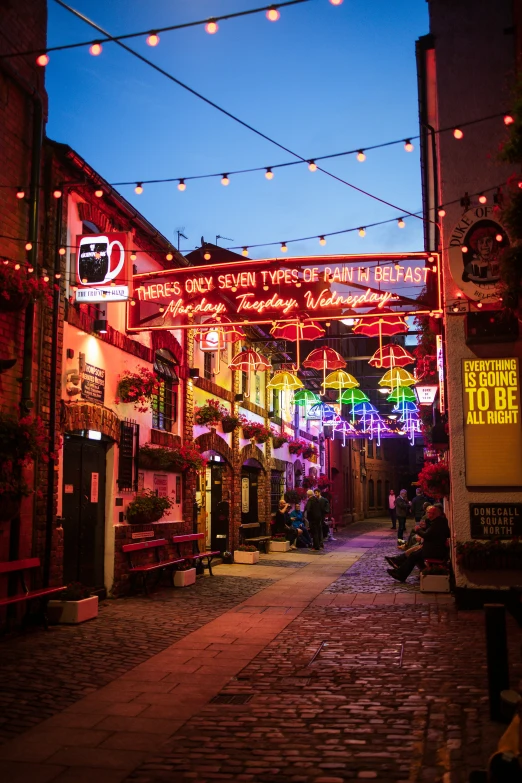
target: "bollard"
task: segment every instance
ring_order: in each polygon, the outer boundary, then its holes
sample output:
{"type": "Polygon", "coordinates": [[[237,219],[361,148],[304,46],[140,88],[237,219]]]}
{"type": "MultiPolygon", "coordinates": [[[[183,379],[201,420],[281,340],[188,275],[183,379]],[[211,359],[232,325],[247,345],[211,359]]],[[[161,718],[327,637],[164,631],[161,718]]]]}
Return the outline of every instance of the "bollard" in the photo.
{"type": "Polygon", "coordinates": [[[487,657],[488,683],[490,710],[490,718],[494,721],[503,721],[502,713],[501,692],[509,689],[509,672],[507,640],[505,606],[501,604],[485,604],[486,643],[487,657]]]}

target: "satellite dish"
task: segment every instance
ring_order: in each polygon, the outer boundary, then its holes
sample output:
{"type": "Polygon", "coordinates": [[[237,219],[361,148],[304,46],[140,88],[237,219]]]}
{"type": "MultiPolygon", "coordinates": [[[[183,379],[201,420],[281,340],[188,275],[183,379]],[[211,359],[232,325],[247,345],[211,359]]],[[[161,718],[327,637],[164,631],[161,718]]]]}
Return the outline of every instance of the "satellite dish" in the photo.
{"type": "Polygon", "coordinates": [[[201,245],[202,247],[205,243],[204,237],[202,235],[201,237],[201,245]]]}

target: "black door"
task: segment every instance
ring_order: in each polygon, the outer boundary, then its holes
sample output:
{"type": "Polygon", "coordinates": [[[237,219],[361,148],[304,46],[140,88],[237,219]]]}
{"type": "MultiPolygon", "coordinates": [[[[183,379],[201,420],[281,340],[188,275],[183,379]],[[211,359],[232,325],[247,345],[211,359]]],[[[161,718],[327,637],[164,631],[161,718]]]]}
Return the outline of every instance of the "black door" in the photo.
{"type": "Polygon", "coordinates": [[[242,514],[241,518],[242,524],[258,522],[258,484],[259,470],[255,468],[243,467],[241,477],[241,506],[242,514]]]}
{"type": "Polygon", "coordinates": [[[80,437],[66,435],[64,445],[63,503],[64,529],[64,579],[66,583],[77,581],[90,588],[102,588],[104,583],[105,496],[106,444],[100,441],[95,441],[80,437]]]}
{"type": "Polygon", "coordinates": [[[223,503],[223,491],[222,486],[224,466],[222,464],[210,463],[211,475],[211,505],[210,509],[211,527],[211,549],[223,552],[227,550],[229,512],[228,503],[223,503]]]}

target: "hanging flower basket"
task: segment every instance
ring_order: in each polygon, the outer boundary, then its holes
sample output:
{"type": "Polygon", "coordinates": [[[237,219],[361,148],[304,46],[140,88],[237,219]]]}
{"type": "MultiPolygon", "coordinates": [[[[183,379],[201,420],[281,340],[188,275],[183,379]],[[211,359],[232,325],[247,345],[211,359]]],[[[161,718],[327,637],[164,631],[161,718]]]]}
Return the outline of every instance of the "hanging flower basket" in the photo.
{"type": "Polygon", "coordinates": [[[307,489],[304,487],[298,487],[293,489],[285,491],[284,497],[285,501],[289,503],[296,504],[301,503],[307,496],[307,489]]]}
{"type": "Polygon", "coordinates": [[[284,444],[289,442],[291,440],[290,436],[286,435],[285,433],[274,431],[276,430],[271,429],[272,440],[273,448],[277,449],[281,448],[284,444]]]}
{"type": "Polygon", "coordinates": [[[221,421],[222,429],[224,433],[231,433],[240,426],[240,420],[238,416],[227,415],[223,416],[221,421]]]}
{"type": "Polygon", "coordinates": [[[301,455],[306,445],[303,441],[299,440],[291,440],[288,444],[289,453],[297,456],[301,455]]]}
{"type": "Polygon", "coordinates": [[[147,412],[150,408],[153,395],[157,393],[158,385],[158,380],[155,374],[146,367],[142,366],[135,372],[124,371],[118,378],[117,396],[115,400],[116,405],[120,403],[133,404],[136,410],[143,413],[147,412]]]}
{"type": "Polygon", "coordinates": [[[418,476],[418,483],[425,495],[438,499],[449,496],[450,488],[450,477],[448,464],[443,462],[425,464],[418,476]]]}
{"type": "Polygon", "coordinates": [[[0,311],[11,312],[23,310],[31,300],[43,302],[49,306],[52,304],[52,289],[43,279],[38,277],[33,273],[29,273],[23,268],[16,270],[13,264],[0,263],[0,311]]]}
{"type": "Polygon", "coordinates": [[[303,449],[302,454],[303,458],[309,460],[317,458],[318,454],[318,450],[316,446],[312,444],[309,444],[303,449]]]}
{"type": "Polygon", "coordinates": [[[16,413],[0,411],[0,518],[11,519],[16,515],[21,497],[31,495],[31,490],[22,478],[22,469],[37,459],[45,463],[49,460],[48,447],[48,436],[42,419],[38,416],[28,415],[20,418],[16,413]]]}
{"type": "Polygon", "coordinates": [[[138,464],[140,468],[147,470],[159,470],[167,472],[181,472],[198,471],[204,467],[207,461],[200,453],[198,446],[191,444],[187,444],[173,448],[157,447],[150,444],[145,444],[139,448],[138,464]]]}
{"type": "Polygon", "coordinates": [[[149,524],[157,521],[163,517],[164,513],[174,505],[174,501],[167,497],[161,497],[157,496],[154,490],[145,490],[140,494],[128,505],[126,515],[129,524],[149,524]]]}
{"type": "Polygon", "coordinates": [[[458,542],[456,548],[457,562],[462,569],[469,570],[522,570],[522,543],[517,539],[510,541],[474,541],[458,542]]]}
{"type": "Polygon", "coordinates": [[[262,424],[257,422],[250,421],[245,417],[241,417],[241,424],[243,431],[243,437],[244,437],[250,440],[254,440],[258,443],[266,443],[271,436],[271,431],[262,424]]]}
{"type": "Polygon", "coordinates": [[[217,425],[222,421],[223,417],[224,411],[217,400],[207,399],[206,404],[205,405],[195,409],[194,420],[195,424],[201,426],[208,426],[217,425]]]}

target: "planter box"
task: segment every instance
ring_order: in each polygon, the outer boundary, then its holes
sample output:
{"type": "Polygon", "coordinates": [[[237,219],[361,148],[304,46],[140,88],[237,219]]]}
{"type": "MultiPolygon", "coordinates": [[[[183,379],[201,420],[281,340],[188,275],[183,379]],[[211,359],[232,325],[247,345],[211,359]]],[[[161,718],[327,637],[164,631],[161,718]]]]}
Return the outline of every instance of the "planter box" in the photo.
{"type": "Polygon", "coordinates": [[[196,568],[192,568],[184,571],[175,571],[174,576],[174,585],[177,587],[186,587],[196,583],[196,568]]]}
{"type": "Polygon", "coordinates": [[[234,562],[244,564],[256,564],[259,560],[259,551],[252,552],[235,550],[234,553],[234,562]]]}
{"type": "Polygon", "coordinates": [[[421,572],[420,583],[420,588],[421,592],[442,592],[446,593],[450,591],[449,579],[449,575],[423,575],[421,572]]]}
{"type": "Polygon", "coordinates": [[[61,624],[78,624],[97,617],[98,613],[98,596],[93,596],[79,601],[70,601],[50,600],[48,603],[51,615],[57,615],[57,622],[61,624]]]}
{"type": "Polygon", "coordinates": [[[285,540],[286,541],[276,541],[272,540],[268,543],[270,544],[269,549],[270,552],[286,552],[290,550],[290,542],[285,540]]]}

